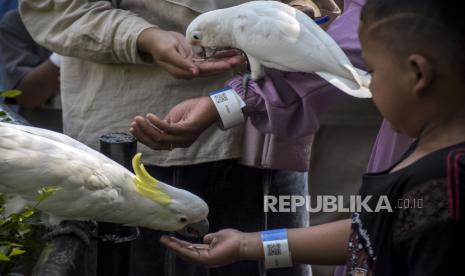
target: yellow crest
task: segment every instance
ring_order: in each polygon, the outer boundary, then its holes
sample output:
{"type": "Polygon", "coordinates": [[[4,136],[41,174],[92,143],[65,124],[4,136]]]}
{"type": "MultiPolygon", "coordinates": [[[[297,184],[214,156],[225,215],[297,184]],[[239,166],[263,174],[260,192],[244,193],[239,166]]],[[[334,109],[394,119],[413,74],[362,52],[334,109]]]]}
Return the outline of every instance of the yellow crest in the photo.
{"type": "Polygon", "coordinates": [[[143,164],[140,163],[141,153],[137,153],[133,158],[132,163],[133,169],[136,175],[134,182],[137,192],[159,204],[163,205],[167,205],[171,203],[171,199],[169,195],[159,189],[158,185],[158,181],[149,174],[146,170],[143,164]]]}

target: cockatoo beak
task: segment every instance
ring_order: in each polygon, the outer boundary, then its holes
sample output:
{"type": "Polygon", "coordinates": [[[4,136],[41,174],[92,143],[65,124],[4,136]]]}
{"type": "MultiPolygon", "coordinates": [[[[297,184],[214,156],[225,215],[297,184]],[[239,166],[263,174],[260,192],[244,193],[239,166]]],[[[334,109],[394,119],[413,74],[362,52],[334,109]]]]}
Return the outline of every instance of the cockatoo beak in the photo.
{"type": "Polygon", "coordinates": [[[193,238],[198,238],[202,237],[208,233],[209,229],[209,223],[207,219],[205,219],[201,220],[201,221],[187,225],[182,229],[176,232],[178,233],[184,237],[193,238]]]}

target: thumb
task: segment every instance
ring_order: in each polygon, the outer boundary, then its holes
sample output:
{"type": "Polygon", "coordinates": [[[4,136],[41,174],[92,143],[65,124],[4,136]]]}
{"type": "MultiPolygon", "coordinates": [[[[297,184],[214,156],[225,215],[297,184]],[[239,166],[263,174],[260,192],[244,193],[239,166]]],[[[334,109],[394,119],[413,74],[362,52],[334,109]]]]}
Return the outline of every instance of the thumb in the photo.
{"type": "Polygon", "coordinates": [[[212,234],[208,234],[204,236],[203,241],[206,244],[211,244],[216,237],[217,236],[216,233],[210,233],[212,234]]]}

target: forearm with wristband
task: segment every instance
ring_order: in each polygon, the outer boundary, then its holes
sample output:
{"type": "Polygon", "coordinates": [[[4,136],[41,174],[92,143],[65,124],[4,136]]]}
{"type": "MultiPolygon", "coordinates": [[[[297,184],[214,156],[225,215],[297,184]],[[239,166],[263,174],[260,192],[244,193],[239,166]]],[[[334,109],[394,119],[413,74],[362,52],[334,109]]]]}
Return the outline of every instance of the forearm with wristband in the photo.
{"type": "MultiPolygon", "coordinates": [[[[213,102],[219,114],[221,120],[218,121],[219,127],[223,130],[229,129],[241,124],[245,121],[244,116],[242,110],[246,105],[240,96],[230,87],[226,85],[226,87],[212,91],[209,95],[213,102]]],[[[249,73],[243,75],[243,81],[242,86],[244,95],[247,95],[248,87],[248,82],[252,79],[249,73]]],[[[323,24],[329,21],[329,16],[322,16],[314,19],[314,21],[319,25],[323,24]]]]}
{"type": "Polygon", "coordinates": [[[263,244],[264,254],[264,261],[265,269],[288,267],[292,266],[292,259],[289,247],[287,229],[274,229],[276,230],[261,231],[261,239],[263,244]]]}

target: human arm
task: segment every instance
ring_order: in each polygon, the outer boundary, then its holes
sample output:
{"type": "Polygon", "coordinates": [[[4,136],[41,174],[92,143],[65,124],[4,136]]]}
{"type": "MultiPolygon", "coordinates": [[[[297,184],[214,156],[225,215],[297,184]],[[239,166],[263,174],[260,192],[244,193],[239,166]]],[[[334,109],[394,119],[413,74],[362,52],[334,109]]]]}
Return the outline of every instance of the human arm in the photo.
{"type": "MultiPolygon", "coordinates": [[[[243,76],[236,76],[227,83],[240,95],[247,104],[244,113],[250,116],[251,121],[256,128],[262,132],[274,134],[278,136],[290,137],[300,137],[315,133],[319,127],[318,115],[329,108],[333,103],[347,96],[326,81],[315,74],[299,73],[289,73],[267,70],[267,74],[263,80],[256,82],[249,82],[247,92],[243,88],[243,76]]],[[[357,32],[362,5],[352,2],[351,7],[344,12],[329,28],[327,32],[341,48],[354,66],[363,69],[365,65],[361,57],[361,48],[357,32]]]]}
{"type": "Polygon", "coordinates": [[[24,23],[34,39],[40,44],[57,53],[67,56],[71,56],[102,63],[143,63],[142,59],[139,57],[136,44],[137,38],[142,31],[155,26],[129,11],[113,8],[109,1],[66,0],[62,1],[48,0],[25,0],[20,3],[21,15],[24,23]]]}
{"type": "MultiPolygon", "coordinates": [[[[259,232],[251,233],[246,233],[231,229],[227,229],[205,236],[204,243],[209,246],[208,249],[201,249],[189,248],[193,244],[165,236],[161,240],[162,244],[182,258],[191,262],[209,266],[221,266],[240,261],[249,260],[263,260],[264,256],[263,247],[259,232]]],[[[328,264],[344,264],[348,256],[347,245],[351,227],[351,220],[343,220],[335,222],[307,228],[288,229],[288,238],[291,255],[294,263],[328,264]]]]}
{"type": "MultiPolygon", "coordinates": [[[[251,121],[260,132],[271,133],[281,137],[300,137],[315,133],[319,127],[318,114],[325,110],[331,103],[345,96],[324,80],[313,74],[280,72],[275,70],[267,70],[267,74],[262,82],[249,82],[247,93],[242,88],[242,76],[238,76],[227,83],[245,100],[246,106],[243,110],[244,114],[250,117],[251,121]],[[305,95],[300,96],[299,93],[304,93],[305,95]]],[[[183,113],[183,116],[171,117],[171,110],[164,119],[151,115],[137,117],[131,125],[130,132],[143,143],[156,150],[190,146],[203,131],[220,119],[217,111],[210,97],[204,96],[183,102],[174,107],[177,113],[183,113]]]]}
{"type": "Polygon", "coordinates": [[[3,17],[0,23],[0,51],[2,54],[0,57],[1,71],[5,83],[4,84],[7,89],[18,89],[23,93],[15,99],[21,106],[28,107],[34,107],[38,106],[59,92],[59,69],[49,61],[50,52],[37,44],[30,36],[24,26],[17,10],[8,13],[3,17]]]}
{"type": "MultiPolygon", "coordinates": [[[[281,72],[267,68],[265,78],[256,82],[248,82],[247,91],[243,90],[243,76],[236,76],[226,83],[236,91],[245,102],[246,106],[243,110],[244,114],[250,117],[251,121],[258,130],[265,133],[271,133],[281,137],[300,137],[314,134],[319,127],[318,115],[329,108],[331,104],[345,97],[339,90],[315,74],[290,72],[281,72]]],[[[328,31],[356,67],[364,68],[357,31],[361,6],[353,4],[351,9],[347,11],[332,24],[328,31]]],[[[155,134],[154,140],[158,140],[158,144],[175,145],[182,140],[184,144],[193,143],[201,132],[195,131],[198,135],[192,135],[193,131],[182,124],[158,125],[158,121],[152,121],[155,126],[163,128],[164,133],[176,132],[176,141],[170,140],[168,136],[155,134]],[[183,138],[182,134],[189,134],[183,138]]],[[[196,125],[196,130],[205,130],[217,120],[206,120],[202,118],[187,118],[191,121],[197,121],[209,124],[200,126],[196,125]]],[[[202,112],[196,112],[197,115],[202,116],[202,112]]],[[[213,107],[213,102],[211,102],[209,108],[213,107]]],[[[206,113],[210,116],[211,112],[206,113]]]]}
{"type": "Polygon", "coordinates": [[[16,88],[23,93],[15,99],[21,106],[31,108],[39,106],[45,102],[50,98],[58,94],[60,88],[59,77],[59,69],[53,63],[47,60],[30,71],[22,78],[16,88]]]}
{"type": "Polygon", "coordinates": [[[329,26],[341,13],[341,7],[333,0],[314,0],[310,1],[306,0],[285,0],[283,2],[303,12],[309,16],[313,18],[323,16],[327,16],[329,17],[328,21],[319,26],[326,30],[329,26]]]}
{"type": "MultiPolygon", "coordinates": [[[[243,76],[236,76],[225,84],[234,89],[242,98],[247,105],[243,110],[244,114],[250,117],[252,124],[261,132],[274,134],[279,137],[298,137],[307,136],[316,132],[319,127],[318,115],[329,108],[331,104],[346,97],[343,93],[315,74],[281,72],[274,70],[267,69],[264,79],[254,82],[248,82],[247,91],[243,90],[243,76]]],[[[196,99],[203,104],[195,107],[192,100],[184,118],[179,115],[180,121],[167,124],[161,120],[151,120],[150,117],[146,117],[150,124],[146,123],[144,128],[152,133],[146,133],[145,137],[150,140],[155,149],[170,149],[180,145],[184,147],[193,143],[201,133],[219,119],[217,111],[216,119],[212,118],[213,102],[208,102],[206,97],[196,99]],[[209,112],[190,112],[197,108],[204,108],[209,112]],[[155,126],[163,131],[154,131],[149,125],[155,126]],[[187,120],[191,124],[183,124],[187,120]],[[189,126],[196,126],[190,129],[189,126]],[[195,113],[196,117],[192,117],[195,113]]],[[[328,31],[356,67],[364,68],[357,32],[359,21],[361,6],[355,3],[348,9],[331,26],[328,31]]],[[[138,128],[145,120],[141,117],[133,123],[130,129],[138,128]]]]}
{"type": "Polygon", "coordinates": [[[155,62],[174,77],[188,79],[203,74],[228,70],[233,66],[241,62],[239,55],[230,56],[218,62],[208,62],[201,65],[196,64],[191,60],[192,52],[183,35],[176,32],[163,30],[130,11],[114,8],[109,1],[65,0],[61,1],[47,0],[23,0],[20,5],[22,17],[27,28],[38,43],[64,56],[70,56],[101,63],[128,63],[139,64],[155,62]]]}

